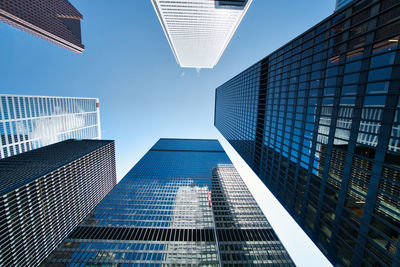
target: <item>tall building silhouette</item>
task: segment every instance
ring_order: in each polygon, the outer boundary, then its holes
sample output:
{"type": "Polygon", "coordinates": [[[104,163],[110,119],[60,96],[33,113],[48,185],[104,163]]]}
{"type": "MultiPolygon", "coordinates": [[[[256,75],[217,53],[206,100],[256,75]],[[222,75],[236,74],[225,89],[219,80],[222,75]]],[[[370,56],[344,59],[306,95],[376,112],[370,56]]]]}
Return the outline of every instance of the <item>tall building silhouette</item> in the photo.
{"type": "Polygon", "coordinates": [[[336,4],[335,11],[339,11],[337,10],[341,9],[352,2],[353,1],[355,0],[336,0],[336,4]]]}
{"type": "Polygon", "coordinates": [[[151,0],[153,5],[178,64],[182,67],[195,68],[212,68],[216,65],[230,41],[252,1],[253,0],[239,0],[233,1],[215,0],[198,0],[194,1],[178,0],[173,1],[169,0],[151,0]]]}
{"type": "Polygon", "coordinates": [[[60,97],[40,96],[14,95],[4,95],[0,94],[0,158],[4,158],[47,145],[73,138],[82,139],[101,139],[100,122],[99,100],[95,98],[60,97]]]}
{"type": "Polygon", "coordinates": [[[85,49],[81,39],[81,27],[80,22],[83,18],[79,11],[66,0],[32,0],[28,1],[24,0],[2,0],[0,3],[0,21],[27,32],[75,52],[80,53],[85,49]]]}
{"type": "Polygon", "coordinates": [[[294,266],[292,261],[222,148],[217,140],[167,139],[160,139],[128,173],[106,197],[45,261],[43,265],[60,264],[153,264],[157,266],[164,265],[185,264],[214,266],[233,264],[273,264],[283,266],[294,266]]]}
{"type": "Polygon", "coordinates": [[[215,125],[309,236],[333,264],[340,266],[398,266],[400,257],[399,229],[400,225],[400,101],[399,97],[400,61],[399,45],[400,31],[399,1],[385,0],[364,0],[351,3],[225,83],[216,89],[215,125]]]}
{"type": "Polygon", "coordinates": [[[0,262],[2,266],[38,266],[57,246],[73,230],[116,184],[114,141],[86,140],[69,140],[47,146],[4,159],[0,160],[0,262]]]}

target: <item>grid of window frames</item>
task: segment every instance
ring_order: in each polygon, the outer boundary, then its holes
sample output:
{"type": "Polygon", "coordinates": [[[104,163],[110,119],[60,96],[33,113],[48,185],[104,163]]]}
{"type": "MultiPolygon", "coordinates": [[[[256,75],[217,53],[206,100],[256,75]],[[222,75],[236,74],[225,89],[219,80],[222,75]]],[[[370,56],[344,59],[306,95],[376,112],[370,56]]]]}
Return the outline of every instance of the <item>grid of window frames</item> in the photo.
{"type": "Polygon", "coordinates": [[[219,248],[222,265],[231,266],[275,265],[276,266],[295,266],[273,230],[245,184],[233,165],[221,166],[213,170],[212,185],[212,207],[214,215],[219,248]]]}
{"type": "Polygon", "coordinates": [[[44,0],[34,0],[30,1],[16,0],[11,1],[0,1],[0,21],[8,24],[16,28],[34,35],[38,37],[68,49],[72,51],[81,53],[84,49],[81,38],[81,32],[80,21],[83,17],[75,7],[67,0],[59,0],[57,3],[44,0]]]}
{"type": "MultiPolygon", "coordinates": [[[[243,157],[332,263],[348,266],[398,265],[400,257],[399,241],[400,225],[400,197],[399,99],[400,69],[399,64],[400,2],[393,0],[365,0],[355,2],[331,16],[263,60],[268,62],[267,95],[265,115],[264,140],[261,167],[255,165],[245,153],[243,157]]],[[[234,147],[239,141],[232,134],[238,126],[226,115],[220,115],[234,110],[241,98],[229,99],[233,85],[227,86],[232,80],[217,89],[216,118],[215,125],[234,147]]],[[[244,112],[250,113],[257,109],[256,100],[253,107],[244,112]]],[[[242,150],[238,146],[237,151],[242,155],[242,150]]]]}
{"type": "Polygon", "coordinates": [[[216,107],[218,107],[218,112],[215,113],[215,123],[225,130],[227,135],[230,137],[230,141],[246,161],[253,161],[256,131],[257,111],[257,107],[255,103],[258,103],[260,83],[260,76],[261,64],[257,63],[221,86],[216,92],[216,107]]]}
{"type": "Polygon", "coordinates": [[[151,0],[153,6],[159,19],[177,62],[181,67],[196,68],[212,68],[216,65],[241,21],[252,1],[248,0],[233,1],[219,0],[214,1],[206,0],[186,1],[188,0],[151,0]]]}
{"type": "Polygon", "coordinates": [[[344,7],[353,1],[355,0],[336,0],[336,11],[337,11],[342,8],[344,7]]]}
{"type": "Polygon", "coordinates": [[[3,158],[21,153],[47,145],[72,138],[83,139],[101,139],[99,115],[98,99],[94,98],[51,97],[44,96],[0,95],[0,158],[3,158]]]}
{"type": "Polygon", "coordinates": [[[110,191],[116,184],[114,141],[87,140],[77,141],[69,140],[0,160],[0,177],[2,177],[0,189],[0,265],[5,266],[38,266],[110,191]]]}
{"type": "MultiPolygon", "coordinates": [[[[160,139],[153,147],[131,170],[60,246],[44,262],[44,266],[58,263],[67,264],[102,264],[106,265],[117,264],[150,264],[157,266],[185,264],[189,265],[220,266],[220,260],[213,209],[211,208],[208,197],[209,193],[212,188],[212,170],[221,165],[232,164],[217,140],[160,139]]],[[[283,247],[277,239],[273,241],[275,247],[268,247],[271,255],[280,254],[283,247]]],[[[258,239],[255,243],[258,250],[266,243],[258,239]]],[[[250,255],[252,247],[248,247],[250,255]]]]}

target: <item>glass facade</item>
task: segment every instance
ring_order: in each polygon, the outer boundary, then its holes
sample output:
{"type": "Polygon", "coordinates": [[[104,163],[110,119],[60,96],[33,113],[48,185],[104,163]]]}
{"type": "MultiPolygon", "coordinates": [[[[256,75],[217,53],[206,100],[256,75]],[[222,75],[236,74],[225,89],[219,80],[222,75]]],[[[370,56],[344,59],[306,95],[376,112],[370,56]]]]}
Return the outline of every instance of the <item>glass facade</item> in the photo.
{"type": "Polygon", "coordinates": [[[101,139],[100,124],[99,102],[97,98],[84,98],[62,97],[12,95],[0,95],[0,158],[4,158],[47,145],[73,138],[82,139],[101,139]]]}
{"type": "Polygon", "coordinates": [[[165,139],[160,139],[86,218],[43,263],[43,266],[84,264],[123,265],[142,265],[163,266],[184,264],[189,265],[216,266],[231,264],[271,263],[289,266],[293,266],[292,261],[249,192],[217,140],[165,139]],[[251,223],[244,222],[245,217],[251,223]]]}
{"type": "Polygon", "coordinates": [[[0,21],[8,24],[16,28],[32,34],[38,37],[53,43],[77,53],[83,52],[84,48],[81,38],[81,27],[80,23],[83,18],[77,9],[67,0],[58,0],[54,1],[44,0],[32,0],[28,1],[22,0],[0,0],[0,21]]]}
{"type": "Polygon", "coordinates": [[[338,11],[340,9],[341,9],[352,2],[353,1],[355,0],[336,0],[336,6],[335,10],[338,11]]]}
{"type": "Polygon", "coordinates": [[[218,88],[216,92],[215,125],[223,135],[233,146],[309,236],[333,264],[348,266],[398,266],[400,262],[399,238],[400,228],[400,175],[400,98],[400,55],[399,51],[400,27],[400,2],[392,0],[365,0],[355,1],[263,59],[218,88]]]}
{"type": "Polygon", "coordinates": [[[38,266],[111,190],[116,184],[114,141],[86,140],[68,140],[0,160],[0,266],[38,266]]]}
{"type": "Polygon", "coordinates": [[[231,164],[221,165],[217,168],[213,169],[212,184],[212,206],[219,249],[220,261],[223,266],[263,265],[280,266],[289,266],[293,265],[287,253],[252,196],[249,190],[236,170],[231,164]]]}

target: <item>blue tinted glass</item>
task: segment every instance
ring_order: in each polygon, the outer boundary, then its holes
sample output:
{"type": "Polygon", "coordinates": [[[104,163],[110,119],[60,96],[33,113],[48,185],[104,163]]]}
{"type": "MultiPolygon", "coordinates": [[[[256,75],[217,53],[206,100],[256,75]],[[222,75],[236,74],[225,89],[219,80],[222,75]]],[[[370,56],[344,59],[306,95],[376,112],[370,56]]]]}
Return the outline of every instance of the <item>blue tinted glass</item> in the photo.
{"type": "Polygon", "coordinates": [[[345,19],[346,15],[346,12],[343,12],[337,15],[333,18],[332,17],[331,24],[332,25],[333,25],[345,19]]]}
{"type": "Polygon", "coordinates": [[[343,85],[341,94],[344,95],[353,95],[357,93],[357,85],[351,85],[349,86],[344,86],[343,85]]]}
{"type": "Polygon", "coordinates": [[[340,105],[344,105],[348,106],[349,105],[354,106],[355,104],[355,102],[356,98],[354,97],[342,97],[340,100],[340,105]]]}
{"type": "MultiPolygon", "coordinates": [[[[326,48],[327,46],[327,42],[324,42],[319,44],[314,47],[314,52],[318,52],[326,48]]],[[[321,40],[325,39],[323,36],[320,37],[324,38],[321,40]]],[[[322,57],[321,58],[322,60],[322,57]]]]}
{"type": "Polygon", "coordinates": [[[15,119],[14,106],[12,99],[12,97],[8,97],[8,101],[9,107],[10,117],[11,119],[15,119]]]}
{"type": "Polygon", "coordinates": [[[345,67],[344,73],[347,73],[359,71],[361,68],[361,61],[354,61],[356,62],[348,63],[346,64],[345,67]]]}
{"type": "Polygon", "coordinates": [[[309,50],[306,50],[301,53],[302,57],[303,58],[307,57],[311,55],[311,49],[307,49],[309,50]]]}
{"type": "Polygon", "coordinates": [[[336,76],[338,73],[338,67],[333,67],[335,68],[328,68],[326,71],[326,76],[336,76]]]}
{"type": "Polygon", "coordinates": [[[328,87],[324,89],[324,96],[331,96],[335,95],[335,89],[337,88],[332,87],[328,87]]]}
{"type": "Polygon", "coordinates": [[[336,77],[331,77],[333,78],[326,78],[325,82],[325,86],[335,86],[336,84],[336,77]]]}
{"type": "Polygon", "coordinates": [[[352,61],[362,58],[362,57],[364,53],[364,48],[361,48],[357,49],[350,51],[346,53],[346,61],[352,61]]]}
{"type": "Polygon", "coordinates": [[[391,67],[387,67],[389,68],[385,68],[373,70],[369,71],[368,80],[369,81],[383,80],[387,80],[390,79],[391,75],[392,69],[391,67]]]}
{"type": "Polygon", "coordinates": [[[179,142],[173,139],[160,139],[153,147],[152,149],[156,149],[169,150],[169,149],[176,150],[202,150],[219,151],[223,151],[222,146],[217,141],[203,140],[179,140],[179,142]]]}
{"type": "Polygon", "coordinates": [[[366,89],[366,94],[372,94],[387,93],[389,86],[389,82],[379,82],[375,83],[368,83],[366,89]]]}
{"type": "Polygon", "coordinates": [[[309,96],[318,96],[318,90],[314,89],[316,90],[310,90],[309,92],[309,96]]]}
{"type": "Polygon", "coordinates": [[[382,96],[366,96],[364,99],[364,107],[377,106],[385,106],[386,95],[382,96]]]}
{"type": "Polygon", "coordinates": [[[358,83],[360,74],[359,73],[356,73],[352,74],[344,75],[343,80],[343,84],[345,84],[358,83]]]}
{"type": "Polygon", "coordinates": [[[312,71],[318,70],[322,68],[322,62],[319,62],[312,64],[312,71]]]}
{"type": "Polygon", "coordinates": [[[329,105],[327,106],[333,105],[334,99],[335,98],[323,98],[322,104],[325,105],[329,105]]]}
{"type": "Polygon", "coordinates": [[[7,120],[9,119],[8,109],[7,108],[6,102],[6,98],[7,97],[3,96],[1,98],[2,109],[3,108],[4,119],[7,120]]]}
{"type": "Polygon", "coordinates": [[[394,61],[396,53],[394,52],[390,53],[387,53],[377,56],[371,58],[370,67],[370,68],[381,67],[388,65],[390,65],[394,63],[394,61]]]}

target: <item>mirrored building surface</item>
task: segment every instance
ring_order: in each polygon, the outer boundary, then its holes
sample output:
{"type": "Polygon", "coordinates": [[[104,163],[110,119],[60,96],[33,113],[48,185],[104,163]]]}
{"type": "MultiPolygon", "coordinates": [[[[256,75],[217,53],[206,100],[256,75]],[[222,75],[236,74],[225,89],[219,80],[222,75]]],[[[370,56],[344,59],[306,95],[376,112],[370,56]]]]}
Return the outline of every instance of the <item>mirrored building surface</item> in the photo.
{"type": "Polygon", "coordinates": [[[110,265],[115,264],[164,266],[171,265],[218,266],[230,264],[242,265],[261,264],[273,264],[283,266],[294,266],[292,261],[233,166],[217,140],[165,139],[160,139],[128,173],[111,192],[62,243],[46,260],[42,265],[47,266],[54,264],[83,264],[92,265],[97,264],[110,265]]]}
{"type": "Polygon", "coordinates": [[[400,232],[400,98],[400,55],[399,51],[400,17],[400,2],[391,0],[366,0],[353,2],[216,89],[215,125],[224,137],[228,140],[287,210],[333,264],[348,266],[398,266],[400,262],[399,236],[400,232]]]}
{"type": "Polygon", "coordinates": [[[0,160],[0,266],[38,266],[108,193],[116,185],[115,154],[113,141],[93,140],[68,140],[0,160]]]}
{"type": "Polygon", "coordinates": [[[352,2],[353,1],[355,0],[336,0],[336,5],[335,9],[337,12],[340,8],[341,9],[352,2]]]}
{"type": "Polygon", "coordinates": [[[252,1],[253,0],[193,0],[189,1],[183,0],[151,0],[153,5],[178,64],[182,67],[197,68],[212,68],[216,65],[235,32],[252,1]]]}
{"type": "Polygon", "coordinates": [[[32,0],[28,1],[22,0],[0,0],[0,21],[8,24],[14,27],[32,34],[38,37],[56,44],[77,53],[83,52],[84,48],[81,39],[81,27],[80,23],[83,18],[77,9],[66,0],[32,0]]]}
{"type": "Polygon", "coordinates": [[[101,139],[100,123],[99,102],[97,98],[54,97],[46,96],[6,95],[0,95],[0,158],[4,158],[47,145],[73,138],[80,139],[101,139]]]}

